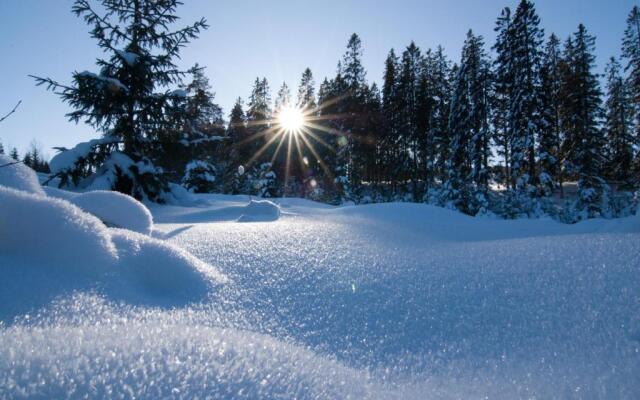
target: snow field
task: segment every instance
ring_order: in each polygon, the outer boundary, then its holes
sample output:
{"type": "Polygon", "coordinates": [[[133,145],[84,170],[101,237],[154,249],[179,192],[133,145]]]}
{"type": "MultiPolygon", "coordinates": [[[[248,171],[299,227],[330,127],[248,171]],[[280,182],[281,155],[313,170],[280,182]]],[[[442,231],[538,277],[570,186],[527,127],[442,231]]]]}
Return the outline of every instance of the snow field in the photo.
{"type": "Polygon", "coordinates": [[[546,219],[508,221],[474,218],[422,204],[383,204],[336,208],[296,199],[275,199],[269,202],[252,201],[245,196],[185,195],[185,206],[152,206],[155,239],[132,231],[109,228],[67,201],[0,187],[0,305],[0,398],[116,397],[159,398],[337,399],[578,398],[639,398],[640,388],[636,376],[640,366],[640,217],[613,220],[594,220],[568,226],[546,219]]]}

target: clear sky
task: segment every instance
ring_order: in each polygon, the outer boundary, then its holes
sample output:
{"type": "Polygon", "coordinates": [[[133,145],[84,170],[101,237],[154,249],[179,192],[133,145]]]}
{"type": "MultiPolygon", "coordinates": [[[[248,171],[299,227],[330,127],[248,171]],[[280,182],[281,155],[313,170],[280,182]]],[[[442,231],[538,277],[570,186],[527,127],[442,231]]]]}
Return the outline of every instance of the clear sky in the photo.
{"type": "MultiPolygon", "coordinates": [[[[178,11],[185,24],[204,16],[212,27],[183,51],[182,63],[185,67],[197,62],[204,65],[226,116],[238,95],[246,99],[256,76],[266,76],[274,93],[284,80],[294,92],[304,68],[311,67],[318,85],[324,77],[333,75],[350,34],[356,31],[363,41],[368,81],[381,81],[385,56],[393,46],[399,54],[412,39],[423,49],[443,45],[451,58],[457,62],[466,31],[470,28],[485,37],[489,48],[493,43],[495,19],[505,5],[515,9],[518,0],[328,0],[320,1],[298,0],[184,0],[185,4],[178,11]]],[[[27,74],[48,76],[68,84],[73,70],[95,70],[94,61],[100,53],[84,22],[70,13],[72,0],[0,0],[0,114],[7,113],[20,98],[24,102],[14,115],[0,124],[0,139],[6,148],[16,146],[22,153],[35,138],[47,155],[54,155],[53,146],[71,146],[99,135],[89,127],[68,122],[64,114],[70,110],[55,95],[35,86],[27,74]]],[[[582,21],[595,36],[600,70],[610,56],[618,56],[626,18],[635,1],[629,0],[537,0],[536,6],[547,34],[554,32],[564,40],[582,21]]]]}

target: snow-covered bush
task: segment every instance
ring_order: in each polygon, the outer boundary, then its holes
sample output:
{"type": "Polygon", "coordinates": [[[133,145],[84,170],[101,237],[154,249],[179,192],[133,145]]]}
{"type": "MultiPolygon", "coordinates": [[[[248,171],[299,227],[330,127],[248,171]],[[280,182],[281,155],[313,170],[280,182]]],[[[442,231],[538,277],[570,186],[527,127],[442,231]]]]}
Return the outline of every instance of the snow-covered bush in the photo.
{"type": "Polygon", "coordinates": [[[247,182],[252,188],[251,192],[260,197],[270,198],[279,196],[275,172],[272,169],[272,163],[262,163],[259,167],[254,169],[251,175],[247,177],[247,182]]]}
{"type": "Polygon", "coordinates": [[[214,191],[216,183],[216,178],[217,172],[215,166],[203,160],[195,160],[188,163],[185,169],[185,173],[182,179],[182,184],[190,191],[196,193],[209,193],[214,191]]]}

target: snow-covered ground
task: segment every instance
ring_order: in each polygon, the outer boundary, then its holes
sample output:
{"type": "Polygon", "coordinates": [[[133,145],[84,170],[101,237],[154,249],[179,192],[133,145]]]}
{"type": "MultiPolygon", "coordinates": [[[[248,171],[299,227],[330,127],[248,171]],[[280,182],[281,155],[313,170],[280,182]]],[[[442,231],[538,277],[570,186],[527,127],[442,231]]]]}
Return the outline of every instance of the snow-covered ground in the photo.
{"type": "Polygon", "coordinates": [[[335,208],[295,198],[253,203],[247,196],[194,195],[189,206],[149,206],[153,217],[150,236],[101,226],[99,220],[70,203],[77,196],[46,190],[51,198],[2,188],[0,205],[24,210],[0,213],[0,398],[80,398],[244,398],[353,399],[498,398],[640,398],[640,217],[590,221],[568,226],[549,220],[498,220],[473,218],[422,204],[383,204],[335,208]],[[64,215],[47,226],[23,228],[15,235],[35,235],[31,244],[16,242],[13,224],[33,213],[40,218],[54,212],[64,215]],[[78,255],[71,265],[62,265],[73,248],[66,236],[74,236],[78,255]],[[81,224],[63,223],[77,218],[81,224]]]}

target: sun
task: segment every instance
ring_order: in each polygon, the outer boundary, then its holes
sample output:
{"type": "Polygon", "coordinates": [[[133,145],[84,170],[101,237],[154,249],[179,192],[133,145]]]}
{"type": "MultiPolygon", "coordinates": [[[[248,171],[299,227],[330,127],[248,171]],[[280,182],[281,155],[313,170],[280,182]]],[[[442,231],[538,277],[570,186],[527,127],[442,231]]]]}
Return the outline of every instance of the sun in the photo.
{"type": "Polygon", "coordinates": [[[287,133],[299,133],[305,124],[305,116],[302,110],[298,109],[298,108],[287,105],[280,109],[278,116],[278,121],[282,129],[287,133]]]}

